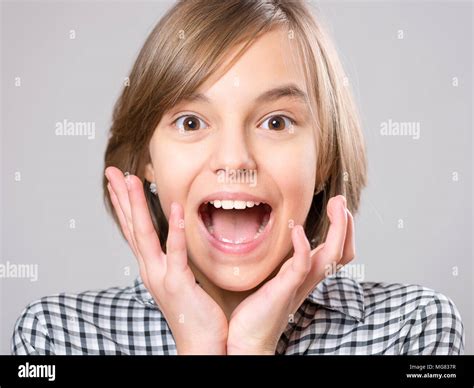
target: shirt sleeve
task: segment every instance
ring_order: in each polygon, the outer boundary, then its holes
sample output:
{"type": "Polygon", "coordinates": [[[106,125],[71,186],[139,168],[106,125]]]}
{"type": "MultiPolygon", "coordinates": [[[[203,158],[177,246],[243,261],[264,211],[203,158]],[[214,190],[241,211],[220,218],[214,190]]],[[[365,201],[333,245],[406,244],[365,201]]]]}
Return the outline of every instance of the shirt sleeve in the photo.
{"type": "Polygon", "coordinates": [[[12,355],[50,355],[54,354],[52,343],[47,329],[45,320],[42,312],[41,302],[37,301],[30,304],[24,309],[15,324],[13,334],[11,341],[11,351],[12,355]]]}
{"type": "Polygon", "coordinates": [[[417,312],[412,326],[402,347],[401,354],[414,355],[460,355],[464,354],[464,328],[459,311],[451,299],[440,293],[436,293],[426,305],[420,307],[417,312]]]}

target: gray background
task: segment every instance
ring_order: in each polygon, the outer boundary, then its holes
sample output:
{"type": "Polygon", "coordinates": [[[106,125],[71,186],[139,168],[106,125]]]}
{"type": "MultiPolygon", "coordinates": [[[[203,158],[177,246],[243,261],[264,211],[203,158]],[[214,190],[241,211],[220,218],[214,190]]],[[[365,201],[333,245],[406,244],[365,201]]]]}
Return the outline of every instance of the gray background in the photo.
{"type": "MultiPolygon", "coordinates": [[[[39,280],[0,278],[0,353],[8,353],[13,324],[26,304],[42,296],[63,291],[75,292],[131,284],[137,273],[134,258],[104,209],[101,197],[102,162],[113,105],[135,58],[147,35],[171,2],[3,2],[1,8],[1,212],[1,263],[38,264],[39,280]],[[96,122],[96,138],[55,136],[55,122],[64,120],[96,122]],[[70,29],[76,30],[76,40],[69,39],[70,29]],[[21,76],[21,87],[16,87],[13,80],[21,76]],[[14,180],[16,171],[21,173],[21,181],[14,180]],[[70,219],[75,220],[75,228],[70,228],[70,219]]],[[[363,194],[361,210],[356,221],[357,264],[364,264],[366,281],[417,283],[437,290],[452,298],[460,310],[466,330],[466,354],[474,353],[473,330],[472,127],[472,34],[473,6],[471,2],[405,3],[371,2],[317,2],[320,12],[336,42],[360,108],[369,156],[369,185],[363,194]],[[380,124],[390,119],[399,122],[420,122],[420,140],[404,136],[381,136],[380,124]],[[397,39],[398,30],[404,30],[404,39],[397,39]],[[397,228],[399,218],[404,221],[404,229],[397,228]],[[451,82],[454,76],[460,81],[456,88],[451,82]],[[452,181],[453,172],[458,172],[459,181],[452,181]],[[453,276],[453,266],[458,268],[458,276],[453,276]]]]}

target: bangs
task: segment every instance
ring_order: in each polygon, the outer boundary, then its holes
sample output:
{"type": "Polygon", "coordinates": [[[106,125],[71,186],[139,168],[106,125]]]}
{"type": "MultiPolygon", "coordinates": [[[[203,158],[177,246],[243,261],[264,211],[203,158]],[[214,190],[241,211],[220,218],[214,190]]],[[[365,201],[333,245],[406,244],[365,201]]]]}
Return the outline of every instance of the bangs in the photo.
{"type": "Polygon", "coordinates": [[[255,1],[219,1],[219,7],[214,6],[215,1],[203,2],[184,1],[176,7],[175,12],[188,14],[194,16],[169,28],[165,26],[164,30],[170,35],[162,40],[167,47],[163,47],[163,51],[169,54],[164,58],[158,56],[156,64],[161,72],[167,76],[166,84],[175,86],[171,89],[163,91],[158,84],[155,90],[149,91],[155,95],[160,95],[161,106],[165,111],[192,94],[205,82],[211,77],[219,77],[227,72],[259,36],[264,34],[276,26],[287,22],[286,17],[281,11],[270,2],[266,3],[255,1]],[[222,19],[222,3],[226,4],[228,17],[224,23],[222,19]],[[229,53],[235,51],[229,60],[229,53]],[[218,7],[220,12],[215,12],[218,7]]]}

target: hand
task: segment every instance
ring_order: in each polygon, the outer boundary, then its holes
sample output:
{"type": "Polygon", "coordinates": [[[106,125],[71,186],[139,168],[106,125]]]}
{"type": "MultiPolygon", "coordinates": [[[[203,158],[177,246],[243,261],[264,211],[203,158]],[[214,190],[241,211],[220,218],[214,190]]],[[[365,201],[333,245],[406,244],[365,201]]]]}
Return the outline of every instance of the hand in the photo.
{"type": "Polygon", "coordinates": [[[310,245],[300,224],[292,229],[292,240],[294,247],[294,256],[284,263],[275,277],[270,280],[239,304],[232,314],[230,319],[227,346],[227,354],[275,354],[277,345],[280,337],[288,323],[290,314],[294,314],[308,295],[328,274],[328,268],[336,268],[349,262],[355,257],[353,216],[346,208],[346,200],[342,195],[331,198],[328,202],[327,211],[330,221],[330,226],[326,241],[310,252],[310,245]]]}
{"type": "Polygon", "coordinates": [[[145,286],[152,296],[165,318],[171,330],[176,343],[178,354],[225,354],[228,329],[228,324],[224,313],[218,304],[197,284],[193,273],[188,265],[184,226],[183,208],[177,203],[172,203],[169,221],[169,230],[166,246],[166,254],[162,251],[159,239],[153,226],[144,194],[142,181],[132,174],[125,178],[121,171],[114,167],[108,167],[105,172],[109,181],[108,188],[113,206],[118,217],[122,231],[138,261],[140,274],[145,286]]]}

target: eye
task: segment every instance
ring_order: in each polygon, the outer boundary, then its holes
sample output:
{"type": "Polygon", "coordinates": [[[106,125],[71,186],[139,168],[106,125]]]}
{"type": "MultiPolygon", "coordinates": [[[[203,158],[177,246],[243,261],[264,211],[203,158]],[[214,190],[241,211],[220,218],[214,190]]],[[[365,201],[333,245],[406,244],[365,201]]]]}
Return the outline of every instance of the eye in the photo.
{"type": "Polygon", "coordinates": [[[268,127],[262,127],[265,129],[277,131],[281,131],[283,130],[292,128],[295,123],[292,119],[286,116],[282,115],[273,115],[266,119],[262,124],[262,125],[267,122],[268,122],[268,127]]]}
{"type": "Polygon", "coordinates": [[[178,117],[175,121],[176,125],[180,132],[189,132],[207,128],[207,126],[204,121],[193,115],[185,115],[178,117]]]}

